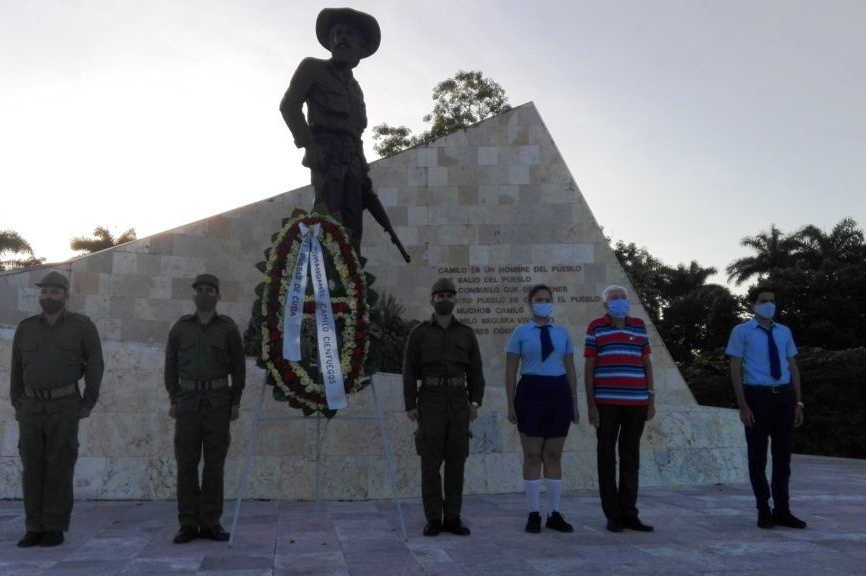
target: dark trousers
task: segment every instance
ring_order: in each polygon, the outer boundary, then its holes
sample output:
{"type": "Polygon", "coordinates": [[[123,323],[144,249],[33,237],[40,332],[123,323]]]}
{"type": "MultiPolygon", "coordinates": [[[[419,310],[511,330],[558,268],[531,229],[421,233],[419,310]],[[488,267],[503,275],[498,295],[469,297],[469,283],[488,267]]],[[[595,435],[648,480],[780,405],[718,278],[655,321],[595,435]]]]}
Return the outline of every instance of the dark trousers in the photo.
{"type": "Polygon", "coordinates": [[[224,489],[224,464],[230,443],[230,426],[231,406],[228,402],[214,406],[206,400],[201,402],[196,411],[178,413],[176,417],[174,442],[177,465],[177,485],[178,517],[181,526],[211,528],[219,523],[223,511],[224,489]],[[204,463],[200,482],[199,477],[199,464],[203,454],[204,463]]]}
{"type": "Polygon", "coordinates": [[[428,521],[439,521],[444,517],[446,521],[458,518],[461,513],[465,463],[469,450],[469,407],[465,387],[439,386],[421,389],[418,400],[419,424],[416,434],[416,448],[421,457],[422,475],[422,496],[425,514],[428,521]],[[442,478],[439,474],[444,462],[444,498],[442,478]]]}
{"type": "Polygon", "coordinates": [[[78,454],[79,396],[74,395],[54,400],[44,400],[24,398],[16,413],[19,423],[19,451],[23,468],[22,480],[26,530],[36,532],[68,530],[74,501],[73,488],[74,469],[78,454]]]}
{"type": "Polygon", "coordinates": [[[744,386],[745,399],[755,418],[755,425],[745,428],[748,451],[749,474],[758,509],[765,511],[769,510],[769,499],[772,493],[774,509],[782,514],[789,511],[789,483],[795,409],[793,388],[775,394],[768,390],[744,386]],[[771,441],[772,465],[772,485],[768,484],[765,471],[767,463],[768,441],[771,441]]]}
{"type": "Polygon", "coordinates": [[[366,195],[372,194],[369,184],[368,170],[360,141],[349,135],[323,132],[316,132],[314,137],[323,155],[325,164],[311,167],[311,182],[314,188],[316,209],[326,208],[331,215],[339,219],[349,232],[353,246],[359,252],[363,229],[363,211],[367,201],[366,195]]]}
{"type": "Polygon", "coordinates": [[[599,421],[597,432],[597,459],[599,488],[603,511],[608,519],[629,519],[639,517],[636,505],[639,481],[640,439],[645,425],[648,406],[632,406],[598,405],[599,421]],[[616,480],[617,451],[619,456],[619,487],[616,480]]]}

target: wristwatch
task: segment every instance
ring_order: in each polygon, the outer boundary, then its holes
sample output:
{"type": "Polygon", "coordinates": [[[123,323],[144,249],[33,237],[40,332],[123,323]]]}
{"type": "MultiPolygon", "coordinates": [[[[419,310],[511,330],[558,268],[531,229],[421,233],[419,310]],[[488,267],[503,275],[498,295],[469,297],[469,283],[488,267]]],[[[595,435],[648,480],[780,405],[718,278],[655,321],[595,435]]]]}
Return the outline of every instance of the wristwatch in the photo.
{"type": "Polygon", "coordinates": [[[474,401],[470,402],[470,405],[475,408],[479,408],[480,406],[481,405],[477,402],[474,401]]]}
{"type": "Polygon", "coordinates": [[[805,407],[805,404],[801,401],[796,402],[796,404],[798,407],[803,408],[805,407]]]}

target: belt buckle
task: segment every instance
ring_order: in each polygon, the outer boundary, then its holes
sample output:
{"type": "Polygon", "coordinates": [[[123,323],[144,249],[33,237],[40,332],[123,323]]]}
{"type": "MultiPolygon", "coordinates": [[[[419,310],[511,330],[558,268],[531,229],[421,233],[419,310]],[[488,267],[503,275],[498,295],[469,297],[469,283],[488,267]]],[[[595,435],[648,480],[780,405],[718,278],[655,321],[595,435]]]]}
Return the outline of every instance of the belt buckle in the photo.
{"type": "Polygon", "coordinates": [[[772,386],[771,389],[771,393],[776,395],[781,394],[783,387],[784,386],[772,386]]]}

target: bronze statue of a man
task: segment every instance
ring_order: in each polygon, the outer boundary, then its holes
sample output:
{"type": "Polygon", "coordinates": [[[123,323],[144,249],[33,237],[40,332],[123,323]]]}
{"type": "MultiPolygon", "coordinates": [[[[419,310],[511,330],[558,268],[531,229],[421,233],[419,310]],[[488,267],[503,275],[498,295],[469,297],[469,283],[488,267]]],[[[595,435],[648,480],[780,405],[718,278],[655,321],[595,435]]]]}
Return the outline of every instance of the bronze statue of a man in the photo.
{"type": "Polygon", "coordinates": [[[314,210],[329,213],[340,220],[350,233],[353,245],[360,254],[364,208],[368,210],[390,235],[408,262],[408,256],[397,238],[389,219],[372,187],[360,137],[367,125],[366,110],[362,91],[352,72],[362,59],[374,54],[380,45],[381,33],[377,21],[370,15],[348,8],[326,8],[317,17],[316,32],[319,42],[332,53],[329,60],[307,57],[300,63],[280,104],[280,111],[292,134],[297,147],[306,149],[303,164],[310,168],[316,196],[314,210]],[[307,118],[302,114],[303,103],[307,104],[307,118]]]}

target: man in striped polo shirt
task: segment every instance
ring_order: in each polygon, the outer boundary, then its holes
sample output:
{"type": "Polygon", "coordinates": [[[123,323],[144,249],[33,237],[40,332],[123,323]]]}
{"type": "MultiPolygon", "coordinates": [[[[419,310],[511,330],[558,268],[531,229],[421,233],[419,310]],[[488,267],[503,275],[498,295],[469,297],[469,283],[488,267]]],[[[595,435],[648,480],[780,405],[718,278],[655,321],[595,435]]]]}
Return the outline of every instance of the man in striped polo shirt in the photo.
{"type": "Polygon", "coordinates": [[[641,522],[636,504],[638,490],[639,452],[640,439],[646,422],[655,416],[654,393],[650,346],[645,324],[641,319],[629,316],[628,291],[622,286],[610,285],[603,292],[603,301],[607,313],[588,324],[585,341],[585,381],[589,420],[597,429],[597,458],[599,487],[603,510],[607,518],[607,530],[620,533],[624,528],[648,532],[654,528],[641,522]],[[620,482],[618,488],[616,480],[616,463],[617,441],[620,460],[620,482]]]}

